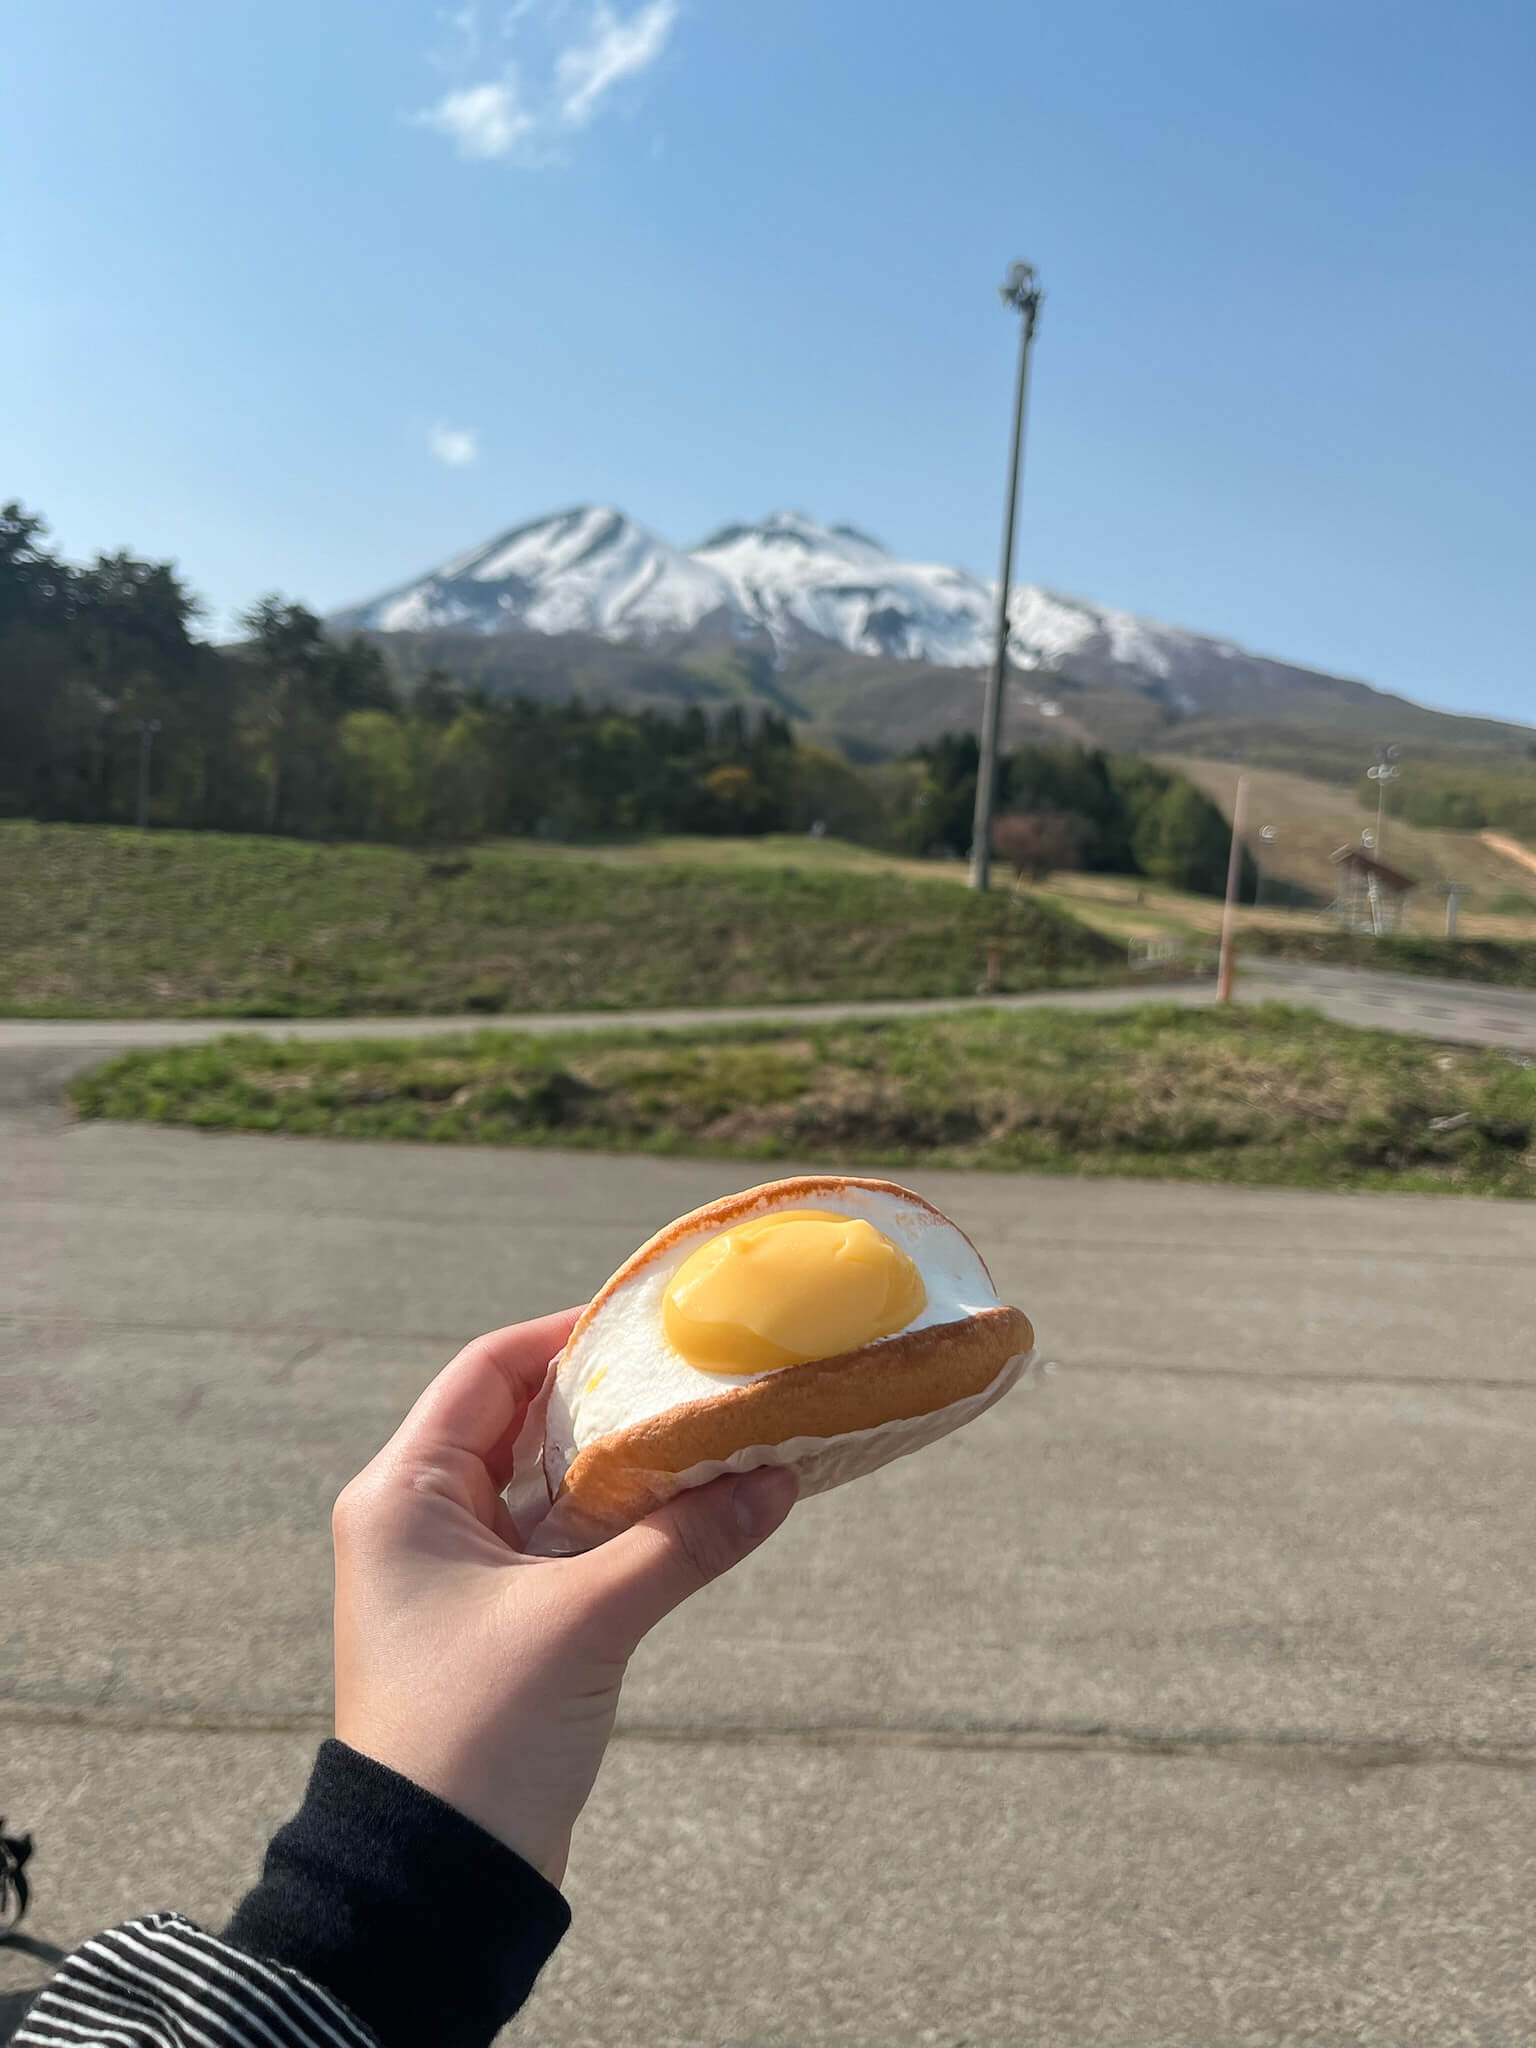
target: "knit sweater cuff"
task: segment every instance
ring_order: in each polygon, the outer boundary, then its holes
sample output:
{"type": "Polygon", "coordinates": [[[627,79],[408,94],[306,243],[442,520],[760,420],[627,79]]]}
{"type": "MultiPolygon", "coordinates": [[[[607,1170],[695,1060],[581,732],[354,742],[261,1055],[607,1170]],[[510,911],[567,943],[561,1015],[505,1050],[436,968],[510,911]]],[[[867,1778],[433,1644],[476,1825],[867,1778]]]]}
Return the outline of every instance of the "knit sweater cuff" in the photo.
{"type": "Polygon", "coordinates": [[[240,1904],[223,1937],[234,1946],[292,1968],[333,1992],[389,2048],[483,2048],[526,2000],[540,1970],[569,1926],[570,1911],[562,1895],[523,1859],[436,1796],[336,1740],[319,1750],[302,1809],[272,1838],[260,1881],[240,1904]]]}

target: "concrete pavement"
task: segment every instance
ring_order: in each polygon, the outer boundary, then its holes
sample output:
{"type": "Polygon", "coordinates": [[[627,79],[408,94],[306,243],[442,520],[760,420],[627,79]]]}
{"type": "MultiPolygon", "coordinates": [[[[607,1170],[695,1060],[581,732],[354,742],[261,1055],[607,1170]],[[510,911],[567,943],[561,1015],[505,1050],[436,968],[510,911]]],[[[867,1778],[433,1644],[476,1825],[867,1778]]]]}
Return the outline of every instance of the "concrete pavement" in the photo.
{"type": "MultiPolygon", "coordinates": [[[[1536,1890],[1536,1666],[1529,1561],[1536,1536],[1536,1214],[1517,1204],[927,1173],[915,1178],[980,1241],[1004,1293],[1031,1309],[1056,1368],[961,1435],[841,1493],[802,1504],[772,1545],[666,1625],[641,1653],[568,1883],[577,1921],[513,2038],[550,2045],[861,2044],[1518,2043],[1536,2028],[1529,1931],[1536,1890]]],[[[295,1800],[328,1705],[328,1503],[454,1346],[476,1329],[581,1296],[657,1222],[768,1167],[257,1139],[70,1122],[47,1098],[80,1049],[47,1044],[0,1062],[0,1412],[5,1418],[6,1543],[0,1547],[0,1807],[39,1834],[32,1950],[0,1950],[0,2035],[57,1948],[123,1914],[171,1903],[215,1924],[254,1872],[266,1834],[295,1800]]]]}

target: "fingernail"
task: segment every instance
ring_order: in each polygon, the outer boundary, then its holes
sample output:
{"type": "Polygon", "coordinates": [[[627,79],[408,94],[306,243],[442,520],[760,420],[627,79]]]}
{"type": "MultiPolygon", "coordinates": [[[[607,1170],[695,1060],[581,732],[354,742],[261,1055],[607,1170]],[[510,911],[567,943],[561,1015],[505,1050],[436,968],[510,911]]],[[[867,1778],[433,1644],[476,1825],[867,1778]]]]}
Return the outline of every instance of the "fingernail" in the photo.
{"type": "Polygon", "coordinates": [[[733,1506],[738,1525],[744,1534],[755,1539],[763,1538],[781,1523],[794,1503],[798,1490],[797,1477],[790,1468],[766,1465],[739,1478],[733,1491],[733,1506]]]}

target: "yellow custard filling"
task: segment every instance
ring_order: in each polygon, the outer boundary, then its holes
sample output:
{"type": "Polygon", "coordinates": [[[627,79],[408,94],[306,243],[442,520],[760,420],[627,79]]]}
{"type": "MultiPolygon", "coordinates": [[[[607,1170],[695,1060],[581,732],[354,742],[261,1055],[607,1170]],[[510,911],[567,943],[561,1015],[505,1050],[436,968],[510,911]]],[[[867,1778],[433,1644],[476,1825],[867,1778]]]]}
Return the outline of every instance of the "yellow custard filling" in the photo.
{"type": "Polygon", "coordinates": [[[706,1241],[682,1263],[665,1293],[662,1316],[667,1340],[688,1364],[704,1372],[743,1376],[837,1355],[899,1332],[924,1310],[928,1294],[916,1264],[897,1244],[867,1221],[822,1209],[781,1210],[737,1225],[706,1241]]]}

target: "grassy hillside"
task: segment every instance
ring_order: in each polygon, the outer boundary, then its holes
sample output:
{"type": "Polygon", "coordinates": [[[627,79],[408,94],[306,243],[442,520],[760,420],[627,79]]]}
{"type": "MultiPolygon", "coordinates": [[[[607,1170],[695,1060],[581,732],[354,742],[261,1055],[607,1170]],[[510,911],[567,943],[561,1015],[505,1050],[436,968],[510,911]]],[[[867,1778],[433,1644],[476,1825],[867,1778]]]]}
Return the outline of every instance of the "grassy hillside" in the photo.
{"type": "Polygon", "coordinates": [[[998,947],[1004,989],[1101,980],[1118,972],[1124,948],[1047,905],[998,891],[987,899],[855,853],[851,861],[800,840],[801,860],[737,859],[703,841],[708,857],[597,857],[518,844],[487,844],[466,854],[425,856],[390,846],[327,845],[255,837],[0,823],[0,1014],[281,1016],[579,1009],[972,993],[984,975],[988,946],[998,947]]]}
{"type": "Polygon", "coordinates": [[[230,1037],[201,1047],[128,1054],[73,1084],[81,1113],[222,1128],[453,1142],[572,1146],[893,1167],[923,1163],[1277,1184],[1536,1194],[1536,1074],[1499,1052],[1440,1048],[1426,1041],[1349,1029],[1283,1006],[1200,1013],[1154,1004],[1111,1015],[1040,1011],[670,1033],[598,1032],[541,1038],[499,1031],[428,1043],[359,1041],[314,1045],[230,1037]]]}
{"type": "MultiPolygon", "coordinates": [[[[1291,878],[1326,900],[1333,892],[1334,873],[1329,856],[1340,845],[1358,842],[1362,827],[1374,826],[1374,814],[1361,805],[1355,785],[1343,786],[1270,769],[1241,770],[1231,762],[1207,761],[1183,755],[1168,755],[1166,763],[1191,777],[1230,815],[1238,772],[1249,773],[1248,834],[1251,842],[1261,825],[1274,825],[1278,836],[1265,864],[1275,876],[1291,878]]],[[[1486,914],[1502,895],[1533,896],[1536,874],[1487,845],[1478,833],[1426,829],[1388,818],[1385,836],[1385,858],[1428,884],[1453,878],[1472,892],[1463,907],[1486,914]]],[[[1443,918],[1444,894],[1427,887],[1415,909],[1417,921],[1430,930],[1443,918]]]]}
{"type": "MultiPolygon", "coordinates": [[[[1404,730],[1387,717],[1366,732],[1316,723],[1284,723],[1271,718],[1195,717],[1169,728],[1158,743],[1168,756],[1191,756],[1290,773],[1325,782],[1355,785],[1374,756],[1377,743],[1405,738],[1404,730]]],[[[1502,779],[1532,768],[1532,733],[1482,720],[1453,718],[1450,714],[1432,714],[1445,725],[1407,734],[1413,764],[1430,762],[1457,780],[1487,774],[1502,779]]]]}
{"type": "MultiPolygon", "coordinates": [[[[1421,971],[1444,975],[1458,970],[1442,965],[1416,967],[1415,961],[1462,957],[1457,948],[1464,943],[1491,964],[1501,959],[1520,964],[1536,943],[1536,897],[1528,899],[1532,908],[1495,915],[1468,914],[1459,919],[1457,942],[1443,939],[1443,904],[1435,897],[1416,928],[1402,935],[1402,944],[1339,933],[1325,923],[1316,909],[1288,909],[1274,902],[1275,890],[1268,882],[1263,908],[1239,907],[1234,918],[1240,950],[1267,951],[1283,957],[1324,959],[1335,940],[1348,940],[1339,957],[1361,967],[1375,966],[1392,972],[1421,971]]],[[[1125,877],[1069,874],[1055,876],[1029,894],[1121,942],[1133,939],[1186,939],[1214,954],[1224,907],[1216,900],[1125,877]]],[[[1528,985],[1523,963],[1510,975],[1494,972],[1473,976],[1528,985]]],[[[1516,899],[1507,893],[1494,901],[1512,905],[1516,899]]]]}

